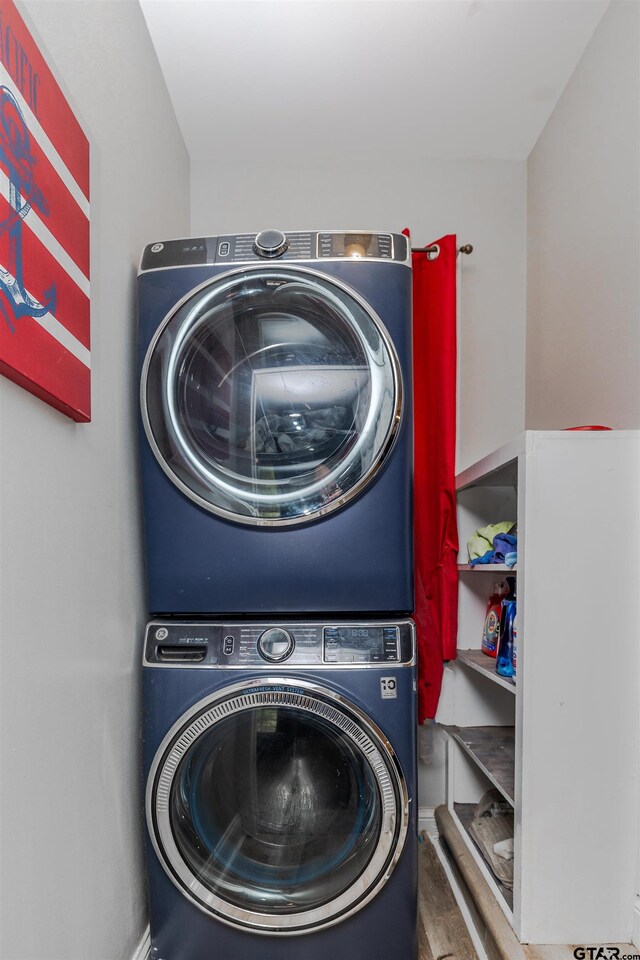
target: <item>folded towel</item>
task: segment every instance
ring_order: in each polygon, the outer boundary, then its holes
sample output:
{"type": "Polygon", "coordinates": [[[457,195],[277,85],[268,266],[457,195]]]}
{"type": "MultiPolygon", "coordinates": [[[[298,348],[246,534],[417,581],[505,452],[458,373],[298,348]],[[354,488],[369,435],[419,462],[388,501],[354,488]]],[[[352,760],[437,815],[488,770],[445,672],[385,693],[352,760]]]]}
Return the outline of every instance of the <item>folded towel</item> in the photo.
{"type": "Polygon", "coordinates": [[[476,558],[471,561],[471,566],[475,566],[479,565],[490,564],[498,562],[495,558],[495,552],[492,548],[488,552],[481,556],[476,558]]]}
{"type": "Polygon", "coordinates": [[[482,557],[493,548],[493,539],[500,534],[505,534],[512,530],[516,525],[514,521],[502,521],[495,524],[491,524],[477,530],[469,540],[467,546],[469,561],[472,562],[476,558],[482,557]]]}
{"type": "Polygon", "coordinates": [[[514,841],[513,836],[493,844],[493,850],[495,854],[505,860],[512,860],[514,853],[514,841]]]}
{"type": "Polygon", "coordinates": [[[508,553],[517,552],[517,537],[507,533],[501,533],[494,538],[492,546],[495,553],[495,558],[494,562],[499,563],[506,563],[505,557],[508,553]]]}

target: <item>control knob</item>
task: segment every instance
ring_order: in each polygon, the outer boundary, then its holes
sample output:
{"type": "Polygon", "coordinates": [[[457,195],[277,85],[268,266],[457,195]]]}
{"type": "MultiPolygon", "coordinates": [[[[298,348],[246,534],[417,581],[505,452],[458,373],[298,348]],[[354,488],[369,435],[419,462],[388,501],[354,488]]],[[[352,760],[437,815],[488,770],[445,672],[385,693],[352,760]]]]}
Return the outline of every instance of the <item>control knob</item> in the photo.
{"type": "Polygon", "coordinates": [[[260,635],[257,645],[258,651],[263,658],[270,662],[281,662],[288,658],[293,651],[295,645],[294,638],[285,630],[281,628],[269,628],[260,635]]]}
{"type": "Polygon", "coordinates": [[[262,258],[276,258],[282,256],[287,250],[289,245],[285,234],[277,230],[266,230],[259,233],[254,240],[253,248],[255,253],[262,258]]]}

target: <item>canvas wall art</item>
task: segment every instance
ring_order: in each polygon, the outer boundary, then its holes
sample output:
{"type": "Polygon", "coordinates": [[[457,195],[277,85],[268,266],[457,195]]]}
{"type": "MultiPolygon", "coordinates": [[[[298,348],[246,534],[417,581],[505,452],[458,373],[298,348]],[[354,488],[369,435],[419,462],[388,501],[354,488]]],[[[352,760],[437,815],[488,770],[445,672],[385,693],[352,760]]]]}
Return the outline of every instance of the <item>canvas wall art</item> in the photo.
{"type": "Polygon", "coordinates": [[[89,179],[89,140],[12,0],[0,0],[0,372],[76,421],[90,421],[91,404],[89,246],[90,234],[89,179]]]}

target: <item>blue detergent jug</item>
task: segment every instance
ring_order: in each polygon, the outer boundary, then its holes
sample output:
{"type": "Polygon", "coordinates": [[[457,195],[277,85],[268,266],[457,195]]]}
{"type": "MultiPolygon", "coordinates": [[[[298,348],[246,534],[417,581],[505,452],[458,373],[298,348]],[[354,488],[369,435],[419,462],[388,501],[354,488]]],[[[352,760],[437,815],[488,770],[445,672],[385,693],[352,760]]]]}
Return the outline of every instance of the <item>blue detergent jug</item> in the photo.
{"type": "Polygon", "coordinates": [[[516,577],[506,577],[509,588],[509,593],[502,603],[499,646],[496,662],[496,672],[500,675],[506,677],[513,677],[515,673],[513,662],[514,622],[516,611],[516,577]]]}

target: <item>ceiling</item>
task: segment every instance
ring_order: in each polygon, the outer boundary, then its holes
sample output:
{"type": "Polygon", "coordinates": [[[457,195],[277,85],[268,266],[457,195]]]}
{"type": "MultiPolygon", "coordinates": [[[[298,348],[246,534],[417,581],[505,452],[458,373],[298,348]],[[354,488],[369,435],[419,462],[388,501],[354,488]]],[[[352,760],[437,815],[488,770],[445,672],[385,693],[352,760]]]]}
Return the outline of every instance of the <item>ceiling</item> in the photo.
{"type": "Polygon", "coordinates": [[[194,159],[215,156],[227,163],[254,157],[256,162],[299,161],[322,163],[374,154],[384,158],[398,157],[398,150],[414,159],[525,159],[529,154],[608,5],[608,0],[140,0],[189,153],[194,159]]]}

